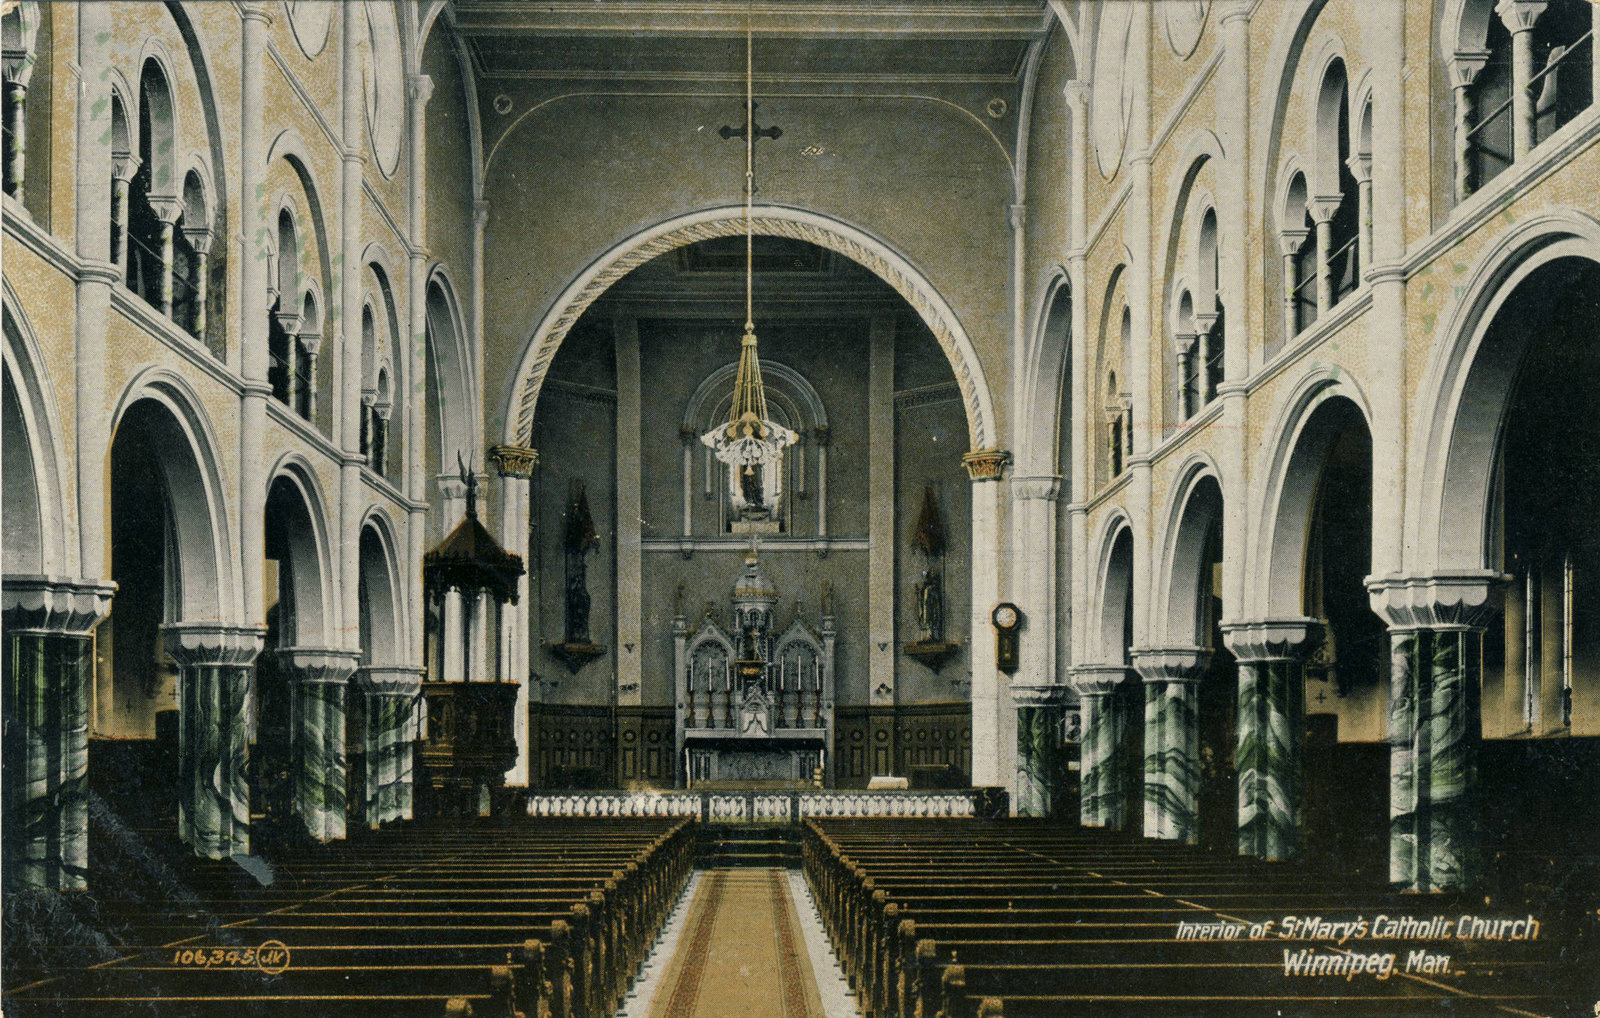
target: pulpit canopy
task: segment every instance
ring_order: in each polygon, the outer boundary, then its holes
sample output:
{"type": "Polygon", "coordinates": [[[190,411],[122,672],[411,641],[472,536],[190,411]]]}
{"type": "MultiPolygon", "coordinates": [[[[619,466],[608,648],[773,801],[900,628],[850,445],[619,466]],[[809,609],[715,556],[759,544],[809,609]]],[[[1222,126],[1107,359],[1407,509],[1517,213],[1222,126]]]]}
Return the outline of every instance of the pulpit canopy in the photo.
{"type": "Polygon", "coordinates": [[[517,581],[525,571],[521,557],[502,548],[478,519],[476,501],[476,479],[469,471],[462,469],[467,489],[466,515],[456,528],[436,547],[425,554],[423,562],[424,590],[435,600],[441,600],[447,591],[454,589],[466,595],[484,591],[501,603],[517,603],[517,581]]]}

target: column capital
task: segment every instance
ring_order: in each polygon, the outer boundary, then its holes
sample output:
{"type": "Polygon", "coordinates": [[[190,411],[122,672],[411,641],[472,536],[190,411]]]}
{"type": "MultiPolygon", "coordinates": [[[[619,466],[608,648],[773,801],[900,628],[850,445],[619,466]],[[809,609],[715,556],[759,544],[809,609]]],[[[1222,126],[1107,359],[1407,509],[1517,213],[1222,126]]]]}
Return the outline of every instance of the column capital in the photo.
{"type": "Polygon", "coordinates": [[[1316,195],[1308,198],[1307,207],[1314,223],[1319,225],[1325,222],[1329,222],[1338,211],[1343,199],[1343,195],[1337,194],[1330,195],[1316,195]]]}
{"type": "Polygon", "coordinates": [[[186,227],[182,229],[183,235],[197,254],[204,256],[208,255],[212,247],[214,238],[212,232],[208,227],[201,226],[199,227],[186,227]]]}
{"type": "Polygon", "coordinates": [[[116,586],[111,582],[39,575],[35,576],[6,576],[0,583],[0,615],[7,631],[69,636],[87,636],[109,612],[116,586]]]}
{"type": "Polygon", "coordinates": [[[1475,570],[1418,577],[1397,576],[1368,577],[1367,584],[1372,611],[1387,620],[1391,629],[1403,630],[1424,629],[1453,629],[1482,630],[1498,607],[1498,596],[1510,577],[1491,570],[1475,570]]]}
{"type": "Polygon", "coordinates": [[[491,447],[488,456],[496,467],[500,476],[524,479],[529,479],[538,460],[538,451],[528,447],[501,444],[491,447]]]}
{"type": "Polygon", "coordinates": [[[134,179],[143,162],[135,155],[130,152],[114,152],[112,158],[112,173],[113,181],[119,183],[129,183],[134,179]]]}
{"type": "Polygon", "coordinates": [[[1141,649],[1133,651],[1134,668],[1146,683],[1198,683],[1209,665],[1212,653],[1209,649],[1197,647],[1181,647],[1164,649],[1141,649]]]}
{"type": "Polygon", "coordinates": [[[1346,165],[1358,184],[1370,182],[1371,178],[1372,157],[1370,153],[1354,153],[1346,161],[1346,165]]]}
{"type": "Polygon", "coordinates": [[[1199,338],[1199,332],[1179,332],[1174,335],[1174,353],[1180,355],[1186,355],[1199,338]]]}
{"type": "Polygon", "coordinates": [[[1241,663],[1277,660],[1298,660],[1320,640],[1324,624],[1319,620],[1307,617],[1282,617],[1276,618],[1225,623],[1220,627],[1227,647],[1241,663]]]}
{"type": "Polygon", "coordinates": [[[1491,53],[1486,49],[1479,50],[1455,50],[1447,63],[1449,80],[1453,89],[1464,89],[1472,84],[1478,74],[1486,65],[1491,53]]]}
{"type": "Polygon", "coordinates": [[[1130,670],[1126,665],[1108,665],[1101,664],[1079,666],[1073,669],[1067,683],[1080,697],[1110,694],[1119,686],[1128,682],[1130,670]]]}
{"type": "Polygon", "coordinates": [[[280,666],[288,675],[291,681],[301,684],[344,684],[355,672],[361,656],[361,651],[341,648],[289,647],[278,649],[275,656],[280,666]]]}
{"type": "Polygon", "coordinates": [[[180,622],[161,625],[161,632],[164,651],[181,666],[246,666],[252,664],[263,647],[266,629],[259,625],[233,625],[215,622],[180,622]]]}
{"type": "Polygon", "coordinates": [[[414,667],[365,665],[355,669],[354,684],[362,691],[370,695],[415,696],[420,692],[423,675],[423,669],[414,667]]]}
{"type": "Polygon", "coordinates": [[[244,22],[257,22],[265,26],[270,26],[273,20],[272,5],[261,0],[242,0],[237,5],[239,15],[244,22]]]}
{"type": "Polygon", "coordinates": [[[1548,0],[1498,0],[1494,8],[1508,32],[1515,34],[1531,31],[1539,18],[1548,6],[1548,0]]]}
{"type": "Polygon", "coordinates": [[[174,196],[153,195],[148,198],[152,212],[158,221],[166,225],[176,224],[183,214],[184,208],[182,201],[174,196]]]}
{"type": "Polygon", "coordinates": [[[1062,479],[1059,475],[1036,475],[1032,476],[1013,476],[1010,481],[1012,494],[1015,499],[1025,501],[1055,501],[1059,496],[1062,479]]]}
{"type": "Polygon", "coordinates": [[[451,499],[464,499],[466,494],[466,486],[457,475],[449,474],[442,474],[437,477],[437,487],[442,498],[451,499]]]}
{"type": "Polygon", "coordinates": [[[1072,686],[1062,683],[1043,683],[1035,684],[1013,683],[1008,687],[1015,706],[1043,706],[1064,705],[1072,699],[1072,686]]]}
{"type": "Polygon", "coordinates": [[[1310,230],[1301,228],[1279,230],[1279,245],[1281,254],[1285,256],[1292,256],[1298,253],[1300,247],[1310,234],[1310,230]]]}
{"type": "Polygon", "coordinates": [[[318,356],[323,335],[319,331],[305,330],[293,334],[303,347],[308,355],[313,358],[318,356]]]}
{"type": "Polygon", "coordinates": [[[1066,82],[1063,86],[1063,97],[1077,110],[1081,110],[1087,107],[1091,93],[1091,83],[1085,80],[1074,78],[1066,82]]]}
{"type": "Polygon", "coordinates": [[[1022,230],[1026,221],[1026,203],[1015,203],[1007,206],[1009,224],[1013,230],[1022,230]]]}
{"type": "Polygon", "coordinates": [[[1230,0],[1232,1],[1221,5],[1217,15],[1218,23],[1225,26],[1236,21],[1248,22],[1252,11],[1255,6],[1254,0],[1230,0]]]}
{"type": "Polygon", "coordinates": [[[406,86],[408,99],[415,105],[425,107],[431,97],[434,87],[430,75],[418,73],[407,77],[406,86]]]}
{"type": "Polygon", "coordinates": [[[989,448],[970,451],[962,456],[962,462],[968,471],[969,477],[973,482],[997,481],[1002,479],[1006,467],[1012,460],[1011,452],[994,448],[989,448]]]}
{"type": "Polygon", "coordinates": [[[490,204],[488,200],[480,198],[474,201],[473,205],[474,221],[475,228],[481,229],[485,228],[488,222],[490,209],[490,204]]]}
{"type": "Polygon", "coordinates": [[[291,337],[297,336],[300,331],[302,315],[297,311],[278,311],[273,314],[282,330],[291,337]]]}

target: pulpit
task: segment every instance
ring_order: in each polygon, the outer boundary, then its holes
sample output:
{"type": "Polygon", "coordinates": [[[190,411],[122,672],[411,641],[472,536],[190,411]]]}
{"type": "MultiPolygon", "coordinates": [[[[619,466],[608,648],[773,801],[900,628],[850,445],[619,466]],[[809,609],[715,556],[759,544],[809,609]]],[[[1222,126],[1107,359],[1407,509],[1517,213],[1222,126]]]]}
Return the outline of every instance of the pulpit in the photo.
{"type": "Polygon", "coordinates": [[[820,629],[813,629],[797,604],[794,618],[780,634],[772,622],[776,591],[751,553],[734,584],[732,634],[723,628],[709,610],[693,627],[679,609],[674,621],[676,704],[676,745],[680,786],[792,787],[813,784],[819,771],[827,787],[833,783],[834,621],[825,600],[820,629]]]}
{"type": "Polygon", "coordinates": [[[463,466],[467,501],[465,518],[438,547],[424,555],[424,595],[440,626],[437,640],[431,635],[434,627],[425,627],[425,659],[430,663],[428,680],[422,683],[427,725],[419,756],[422,778],[416,790],[416,812],[419,817],[496,815],[506,809],[505,774],[517,758],[514,718],[519,682],[473,675],[474,667],[486,659],[488,648],[475,645],[473,634],[493,631],[493,626],[478,624],[474,616],[493,611],[496,620],[503,604],[517,601],[517,581],[524,571],[521,557],[502,549],[477,518],[475,477],[463,466]]]}

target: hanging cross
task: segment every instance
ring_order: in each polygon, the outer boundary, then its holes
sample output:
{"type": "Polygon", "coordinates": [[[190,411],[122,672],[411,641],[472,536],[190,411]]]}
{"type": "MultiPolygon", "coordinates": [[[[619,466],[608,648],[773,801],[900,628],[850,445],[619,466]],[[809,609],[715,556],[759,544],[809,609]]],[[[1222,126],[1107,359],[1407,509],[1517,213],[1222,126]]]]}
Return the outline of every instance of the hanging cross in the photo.
{"type": "Polygon", "coordinates": [[[748,139],[751,155],[751,167],[752,173],[754,168],[754,143],[764,138],[775,140],[779,139],[783,133],[782,128],[775,125],[763,128],[753,123],[753,110],[759,108],[759,103],[752,103],[750,107],[752,111],[751,127],[741,126],[736,128],[724,124],[717,133],[725,140],[734,138],[747,139],[747,130],[753,129],[753,136],[748,139]]]}

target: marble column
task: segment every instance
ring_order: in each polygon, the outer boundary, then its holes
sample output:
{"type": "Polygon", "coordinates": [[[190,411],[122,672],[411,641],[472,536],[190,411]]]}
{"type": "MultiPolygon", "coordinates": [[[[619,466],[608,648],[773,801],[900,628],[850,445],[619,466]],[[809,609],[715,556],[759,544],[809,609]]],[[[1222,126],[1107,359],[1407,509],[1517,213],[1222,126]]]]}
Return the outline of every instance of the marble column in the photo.
{"type": "Polygon", "coordinates": [[[1064,707],[1070,695],[1070,686],[1058,684],[1012,685],[1011,692],[1017,715],[1017,757],[1014,811],[1017,816],[1054,817],[1061,806],[1061,781],[1064,770],[1060,734],[1060,728],[1064,707]]]}
{"type": "Polygon", "coordinates": [[[4,627],[0,650],[3,657],[4,781],[4,889],[82,890],[88,887],[87,755],[88,689],[93,670],[93,629],[110,609],[113,583],[34,576],[9,576],[0,582],[0,614],[4,627]]]}
{"type": "Polygon", "coordinates": [[[1390,882],[1400,889],[1420,891],[1460,890],[1471,887],[1479,874],[1478,844],[1481,839],[1481,809],[1478,797],[1478,751],[1481,738],[1480,691],[1482,630],[1493,614],[1494,600],[1501,578],[1489,572],[1422,578],[1386,578],[1369,585],[1373,608],[1390,623],[1389,743],[1390,747],[1390,882]]]}
{"type": "Polygon", "coordinates": [[[1082,715],[1080,763],[1080,822],[1087,827],[1124,828],[1129,818],[1125,776],[1130,762],[1123,760],[1121,746],[1126,734],[1130,713],[1123,688],[1129,677],[1129,668],[1119,665],[1090,665],[1074,668],[1070,684],[1079,697],[1082,715]]]}
{"type": "Polygon", "coordinates": [[[421,670],[416,668],[377,666],[364,666],[357,670],[355,684],[360,693],[366,736],[365,756],[366,818],[371,828],[395,820],[412,818],[413,812],[413,707],[421,695],[421,670]]]}
{"type": "Polygon", "coordinates": [[[1196,690],[1210,660],[1210,650],[1192,647],[1162,650],[1143,650],[1134,652],[1134,666],[1143,681],[1144,705],[1144,834],[1149,837],[1195,845],[1198,841],[1198,805],[1200,788],[1199,733],[1196,690]]]}
{"type": "Polygon", "coordinates": [[[1224,637],[1238,664],[1236,767],[1238,772],[1239,854],[1281,861],[1295,857],[1299,851],[1303,773],[1304,701],[1303,654],[1320,640],[1321,622],[1307,618],[1288,618],[1224,624],[1224,637]]]}
{"type": "Polygon", "coordinates": [[[246,714],[253,664],[263,645],[265,627],[203,623],[173,623],[161,627],[165,650],[178,666],[179,754],[179,835],[201,857],[218,858],[250,854],[249,823],[250,819],[246,714]]]}
{"type": "Polygon", "coordinates": [[[346,649],[289,647],[276,652],[280,669],[291,688],[291,768],[294,787],[295,810],[310,835],[321,841],[343,838],[346,833],[346,756],[345,737],[348,681],[356,668],[361,652],[346,649]]]}

